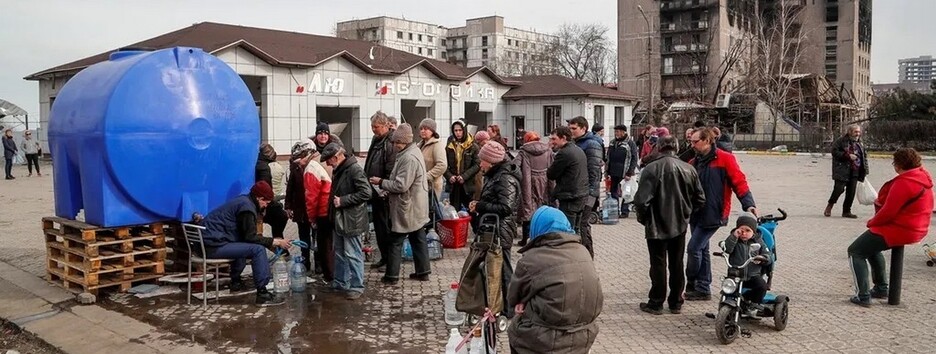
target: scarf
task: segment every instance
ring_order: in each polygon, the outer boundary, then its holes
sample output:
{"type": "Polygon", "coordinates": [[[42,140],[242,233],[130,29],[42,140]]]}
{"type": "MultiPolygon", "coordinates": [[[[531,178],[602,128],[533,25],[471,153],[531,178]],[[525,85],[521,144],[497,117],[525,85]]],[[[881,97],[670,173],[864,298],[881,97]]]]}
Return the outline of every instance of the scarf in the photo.
{"type": "Polygon", "coordinates": [[[469,134],[465,133],[465,139],[460,142],[456,140],[453,136],[447,147],[454,150],[455,154],[457,171],[459,174],[463,172],[462,166],[462,162],[463,154],[466,150],[470,148],[473,143],[473,137],[469,134]]]}

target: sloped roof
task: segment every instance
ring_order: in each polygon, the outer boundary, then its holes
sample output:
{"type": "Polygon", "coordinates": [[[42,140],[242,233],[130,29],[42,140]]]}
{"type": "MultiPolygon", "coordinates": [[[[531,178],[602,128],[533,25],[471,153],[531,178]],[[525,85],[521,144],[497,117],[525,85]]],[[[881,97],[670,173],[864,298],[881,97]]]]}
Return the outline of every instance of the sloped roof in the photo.
{"type": "MultiPolygon", "coordinates": [[[[509,85],[518,84],[501,78],[488,68],[466,68],[452,64],[381,46],[366,41],[350,40],[333,37],[302,33],[208,22],[201,22],[188,27],[126,46],[159,49],[181,46],[198,47],[211,54],[235,46],[241,46],[271,65],[278,66],[297,66],[314,67],[340,55],[371,74],[397,75],[421,65],[443,79],[455,81],[466,79],[482,71],[498,83],[509,85]]],[[[112,51],[103,53],[41,71],[25,77],[26,80],[39,80],[51,74],[67,72],[76,72],[98,62],[106,61],[112,51]]]]}
{"type": "Polygon", "coordinates": [[[512,88],[502,96],[502,99],[542,98],[559,97],[584,97],[631,101],[637,101],[637,97],[620,91],[574,79],[558,75],[545,75],[541,76],[526,76],[509,78],[510,80],[519,82],[522,85],[512,88]]]}
{"type": "Polygon", "coordinates": [[[12,103],[2,99],[0,99],[0,116],[25,116],[29,114],[22,108],[12,103]]]}

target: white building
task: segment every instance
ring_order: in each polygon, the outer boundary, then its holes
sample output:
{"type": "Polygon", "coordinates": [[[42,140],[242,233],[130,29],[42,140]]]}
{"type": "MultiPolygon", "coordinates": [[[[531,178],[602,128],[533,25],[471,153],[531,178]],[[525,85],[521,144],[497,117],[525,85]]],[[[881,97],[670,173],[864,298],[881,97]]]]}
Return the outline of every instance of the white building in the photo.
{"type": "MultiPolygon", "coordinates": [[[[130,47],[168,48],[178,46],[198,47],[228,63],[243,79],[253,95],[258,107],[262,141],[271,143],[281,155],[287,154],[293,142],[313,134],[318,121],[327,121],[353,151],[365,152],[372,138],[369,117],[379,110],[414,125],[424,118],[432,118],[438,121],[440,136],[447,139],[451,122],[462,118],[476,128],[498,123],[504,137],[513,142],[518,128],[541,133],[577,115],[584,115],[591,123],[596,116],[603,125],[630,124],[633,98],[615,90],[555,76],[504,79],[485,67],[469,69],[369,43],[315,35],[212,23],[200,23],[184,29],[136,43],[130,47]]],[[[25,78],[39,82],[40,108],[40,140],[46,147],[49,112],[59,89],[78,71],[95,63],[107,60],[108,52],[42,71],[25,78]]]]}

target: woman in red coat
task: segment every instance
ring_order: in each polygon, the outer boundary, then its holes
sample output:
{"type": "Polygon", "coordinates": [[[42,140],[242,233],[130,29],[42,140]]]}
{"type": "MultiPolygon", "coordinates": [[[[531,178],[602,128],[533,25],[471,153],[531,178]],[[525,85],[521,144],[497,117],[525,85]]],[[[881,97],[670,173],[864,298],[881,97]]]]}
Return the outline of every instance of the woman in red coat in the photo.
{"type": "Polygon", "coordinates": [[[921,166],[921,156],[912,148],[903,148],[896,151],[893,156],[893,166],[898,175],[883,185],[875,202],[876,214],[867,222],[868,230],[861,235],[849,246],[848,251],[857,291],[857,295],[851,298],[852,303],[866,307],[871,306],[871,298],[888,298],[888,287],[885,269],[885,260],[881,252],[891,248],[920,242],[927,234],[934,205],[933,183],[930,174],[921,166]],[[869,290],[868,277],[868,266],[869,262],[871,267],[871,275],[874,288],[869,290]]]}

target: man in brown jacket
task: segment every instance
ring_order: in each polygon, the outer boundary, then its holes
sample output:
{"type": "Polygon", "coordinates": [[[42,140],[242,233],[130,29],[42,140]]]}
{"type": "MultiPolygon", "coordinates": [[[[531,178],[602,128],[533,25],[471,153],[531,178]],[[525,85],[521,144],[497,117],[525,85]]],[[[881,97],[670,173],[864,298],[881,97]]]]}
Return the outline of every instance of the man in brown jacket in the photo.
{"type": "Polygon", "coordinates": [[[508,305],[514,308],[515,316],[508,330],[509,342],[512,353],[588,353],[598,334],[597,320],[603,305],[603,297],[599,278],[589,253],[580,242],[581,238],[574,233],[567,217],[559,209],[543,206],[534,213],[531,223],[531,241],[519,251],[523,256],[517,263],[507,294],[508,305]]]}

